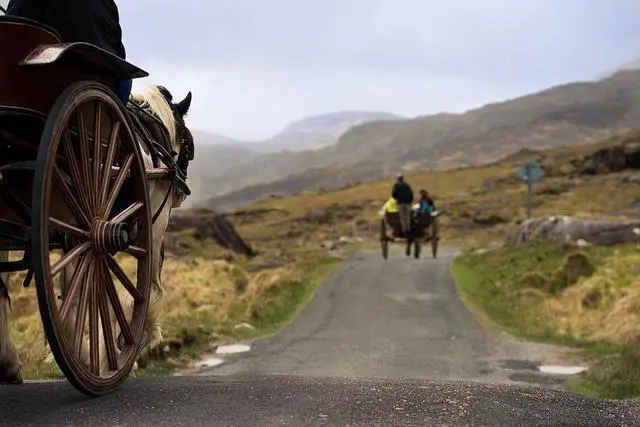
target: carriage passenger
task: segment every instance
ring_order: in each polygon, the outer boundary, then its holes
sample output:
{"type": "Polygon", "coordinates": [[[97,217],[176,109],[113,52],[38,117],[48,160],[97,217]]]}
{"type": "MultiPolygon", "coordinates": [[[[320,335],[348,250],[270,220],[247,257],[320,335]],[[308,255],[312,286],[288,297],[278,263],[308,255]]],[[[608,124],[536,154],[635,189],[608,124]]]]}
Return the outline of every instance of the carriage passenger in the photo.
{"type": "Polygon", "coordinates": [[[385,203],[382,208],[379,212],[380,216],[384,216],[385,213],[398,213],[398,205],[396,200],[392,197],[385,202],[385,203]]]}
{"type": "Polygon", "coordinates": [[[418,205],[418,213],[431,213],[437,210],[437,209],[433,200],[425,189],[419,190],[420,198],[418,205]]]}

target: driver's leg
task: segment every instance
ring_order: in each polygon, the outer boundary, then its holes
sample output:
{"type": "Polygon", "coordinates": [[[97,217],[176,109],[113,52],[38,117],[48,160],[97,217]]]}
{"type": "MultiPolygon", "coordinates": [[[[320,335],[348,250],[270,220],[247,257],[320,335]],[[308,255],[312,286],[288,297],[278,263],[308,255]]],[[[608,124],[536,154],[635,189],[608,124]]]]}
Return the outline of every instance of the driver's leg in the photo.
{"type": "Polygon", "coordinates": [[[126,105],[130,96],[132,88],[132,79],[128,78],[121,78],[116,81],[116,93],[119,99],[126,105]]]}

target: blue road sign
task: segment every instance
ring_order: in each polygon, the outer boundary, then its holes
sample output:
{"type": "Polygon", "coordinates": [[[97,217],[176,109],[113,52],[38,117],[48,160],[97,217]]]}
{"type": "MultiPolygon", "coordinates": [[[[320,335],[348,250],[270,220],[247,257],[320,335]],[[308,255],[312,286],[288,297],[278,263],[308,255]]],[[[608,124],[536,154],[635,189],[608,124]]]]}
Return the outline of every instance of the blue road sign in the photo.
{"type": "Polygon", "coordinates": [[[532,215],[532,184],[540,180],[544,174],[544,173],[539,163],[532,161],[526,163],[518,170],[516,174],[526,182],[527,188],[527,215],[529,219],[532,215]]]}
{"type": "Polygon", "coordinates": [[[527,162],[518,170],[517,175],[527,182],[533,183],[539,181],[543,177],[544,173],[540,164],[536,162],[527,162]]]}

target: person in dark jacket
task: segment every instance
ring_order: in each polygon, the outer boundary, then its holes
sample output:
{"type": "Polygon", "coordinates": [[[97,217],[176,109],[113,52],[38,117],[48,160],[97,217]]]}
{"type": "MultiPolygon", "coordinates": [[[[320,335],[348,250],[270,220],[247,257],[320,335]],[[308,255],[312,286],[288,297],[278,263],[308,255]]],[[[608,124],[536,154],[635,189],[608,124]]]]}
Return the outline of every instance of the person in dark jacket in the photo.
{"type": "MultiPolygon", "coordinates": [[[[126,53],[122,40],[122,31],[119,21],[119,12],[114,0],[10,0],[5,13],[9,16],[17,16],[33,20],[50,27],[57,31],[64,43],[83,42],[92,44],[126,60],[126,53]]],[[[131,92],[132,82],[129,78],[117,80],[116,85],[116,91],[119,98],[126,103],[131,92]]]]}
{"type": "Polygon", "coordinates": [[[400,220],[402,230],[405,236],[409,233],[411,225],[411,210],[414,197],[411,186],[406,181],[405,183],[403,174],[399,173],[396,181],[392,189],[392,197],[397,201],[400,220]]]}

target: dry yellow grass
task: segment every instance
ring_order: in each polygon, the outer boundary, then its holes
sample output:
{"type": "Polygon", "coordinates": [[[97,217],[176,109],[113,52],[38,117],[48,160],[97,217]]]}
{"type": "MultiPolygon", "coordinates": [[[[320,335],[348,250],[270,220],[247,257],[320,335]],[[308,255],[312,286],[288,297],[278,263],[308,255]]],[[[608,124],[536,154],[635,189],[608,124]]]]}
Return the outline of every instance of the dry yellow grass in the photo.
{"type": "MultiPolygon", "coordinates": [[[[163,271],[163,281],[165,288],[165,303],[162,317],[166,342],[178,340],[183,344],[186,339],[206,346],[210,336],[215,333],[218,340],[225,339],[225,333],[236,324],[253,321],[254,307],[265,292],[284,283],[298,283],[303,282],[305,271],[300,264],[294,263],[281,267],[264,269],[255,273],[246,272],[240,262],[213,257],[178,257],[167,253],[163,271]],[[244,310],[233,312],[232,307],[240,301],[244,310]]],[[[27,379],[62,376],[46,346],[34,287],[22,288],[23,272],[10,277],[9,286],[12,303],[10,317],[10,330],[23,362],[23,376],[27,379]]],[[[129,259],[120,259],[121,268],[131,277],[136,265],[129,259]]],[[[225,252],[212,248],[213,255],[225,252]]]]}
{"type": "Polygon", "coordinates": [[[635,251],[624,251],[616,250],[609,256],[605,258],[593,276],[583,279],[566,290],[557,298],[546,300],[544,305],[549,316],[554,322],[560,332],[584,339],[593,340],[605,340],[620,345],[625,345],[640,339],[640,244],[635,251]]]}

